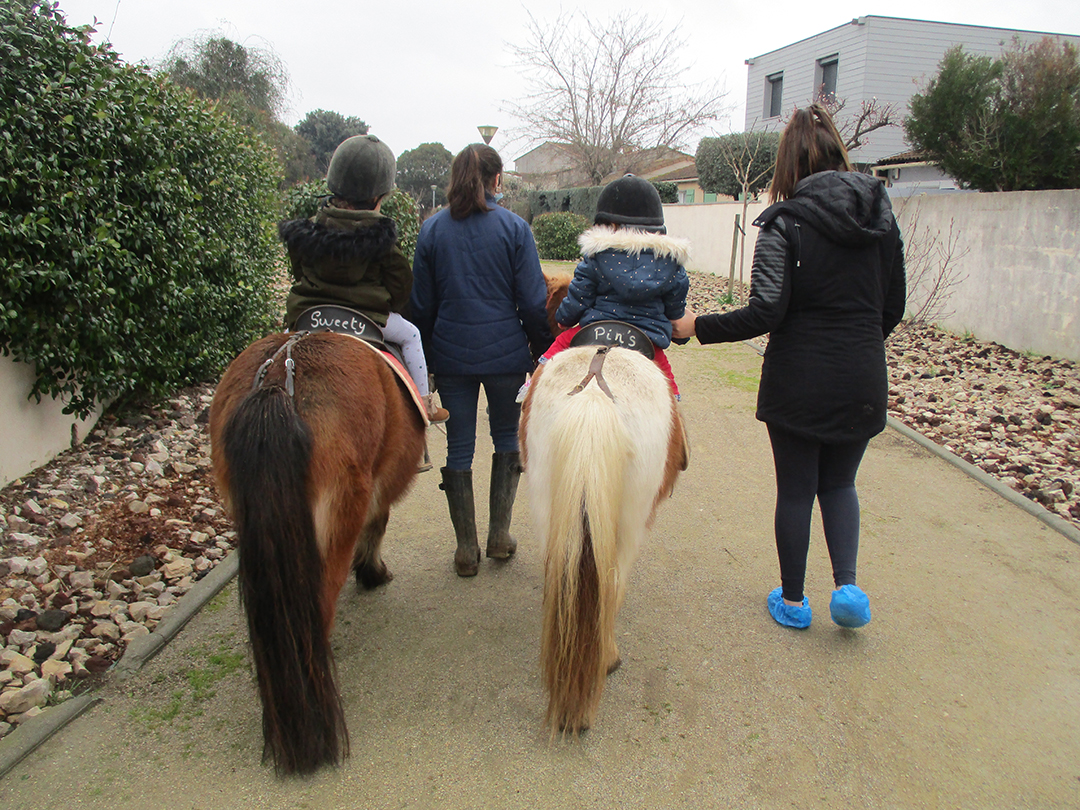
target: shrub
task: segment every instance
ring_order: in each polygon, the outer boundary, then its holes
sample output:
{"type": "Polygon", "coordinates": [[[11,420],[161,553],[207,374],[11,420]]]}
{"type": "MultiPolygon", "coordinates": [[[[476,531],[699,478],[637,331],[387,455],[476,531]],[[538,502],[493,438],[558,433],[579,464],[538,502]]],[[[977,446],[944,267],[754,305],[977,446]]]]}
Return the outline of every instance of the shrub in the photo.
{"type": "MultiPolygon", "coordinates": [[[[381,213],[396,221],[399,247],[411,263],[415,251],[416,243],[422,221],[419,205],[410,195],[401,189],[395,188],[382,205],[381,213]]],[[[314,217],[323,201],[330,193],[323,179],[293,186],[286,190],[284,197],[284,219],[306,219],[314,217]]]]}
{"type": "Polygon", "coordinates": [[[273,230],[277,202],[275,162],[269,150],[249,132],[186,91],[151,76],[144,68],[123,65],[111,49],[90,44],[88,28],[71,29],[53,4],[8,0],[0,11],[0,197],[0,351],[37,368],[32,395],[63,397],[66,411],[86,416],[98,402],[138,395],[164,396],[184,385],[214,377],[246,344],[269,329],[276,304],[273,282],[281,255],[273,230]]]}
{"type": "Polygon", "coordinates": [[[382,203],[381,212],[395,221],[397,226],[398,240],[399,247],[411,263],[415,252],[417,239],[422,222],[419,205],[411,195],[399,188],[395,188],[391,195],[382,203]]]}
{"type": "Polygon", "coordinates": [[[531,225],[540,258],[546,260],[573,261],[581,255],[577,239],[589,226],[590,221],[583,216],[569,212],[549,212],[536,217],[531,225]]]}
{"type": "Polygon", "coordinates": [[[1080,188],[1080,53],[1073,44],[1046,37],[1036,43],[1022,46],[1018,40],[998,59],[966,53],[960,45],[946,52],[935,75],[923,90],[910,99],[910,115],[903,124],[908,140],[963,186],[983,191],[1005,191],[1080,188]]]}
{"type": "Polygon", "coordinates": [[[650,181],[659,194],[662,203],[672,204],[678,202],[678,184],[670,181],[650,181]]]}

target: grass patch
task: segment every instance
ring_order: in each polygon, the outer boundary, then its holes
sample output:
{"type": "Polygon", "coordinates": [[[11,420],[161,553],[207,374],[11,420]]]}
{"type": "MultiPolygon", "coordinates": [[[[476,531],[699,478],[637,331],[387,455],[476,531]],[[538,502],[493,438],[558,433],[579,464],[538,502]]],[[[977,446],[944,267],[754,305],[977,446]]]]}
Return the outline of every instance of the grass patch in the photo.
{"type": "Polygon", "coordinates": [[[707,346],[690,346],[678,347],[677,352],[691,351],[695,354],[695,375],[748,393],[757,393],[760,380],[760,358],[755,354],[747,353],[743,344],[716,344],[707,346]]]}
{"type": "Polygon", "coordinates": [[[186,688],[177,689],[172,692],[166,705],[162,707],[136,708],[130,712],[132,719],[142,723],[149,731],[171,724],[179,718],[184,721],[189,721],[203,714],[203,704],[215,696],[215,684],[239,670],[246,668],[246,659],[244,654],[233,649],[232,640],[233,632],[218,635],[216,646],[203,645],[193,648],[188,657],[198,660],[198,664],[184,669],[178,673],[186,688]]]}

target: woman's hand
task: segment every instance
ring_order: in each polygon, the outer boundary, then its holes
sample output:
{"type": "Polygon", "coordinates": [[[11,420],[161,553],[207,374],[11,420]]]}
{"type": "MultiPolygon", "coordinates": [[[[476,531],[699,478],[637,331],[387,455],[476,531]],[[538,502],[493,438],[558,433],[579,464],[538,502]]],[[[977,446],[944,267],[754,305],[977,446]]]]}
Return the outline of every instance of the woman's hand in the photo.
{"type": "Polygon", "coordinates": [[[671,321],[673,330],[673,338],[680,339],[687,339],[695,336],[696,332],[696,315],[691,309],[687,308],[684,314],[681,318],[671,321]]]}

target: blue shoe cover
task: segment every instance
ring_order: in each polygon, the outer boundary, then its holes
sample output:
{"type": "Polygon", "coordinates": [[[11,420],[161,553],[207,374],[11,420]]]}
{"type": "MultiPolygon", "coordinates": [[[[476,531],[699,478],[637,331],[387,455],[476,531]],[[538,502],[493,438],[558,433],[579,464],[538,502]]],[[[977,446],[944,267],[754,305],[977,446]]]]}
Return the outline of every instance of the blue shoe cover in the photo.
{"type": "Polygon", "coordinates": [[[868,596],[854,584],[847,584],[832,593],[830,605],[830,611],[832,619],[837,625],[847,628],[857,628],[866,625],[871,619],[868,596]]]}
{"type": "Polygon", "coordinates": [[[782,588],[778,587],[769,594],[767,602],[769,611],[774,620],[782,625],[798,629],[806,629],[811,623],[812,613],[808,603],[808,599],[804,596],[803,602],[801,606],[788,605],[783,601],[782,588]]]}

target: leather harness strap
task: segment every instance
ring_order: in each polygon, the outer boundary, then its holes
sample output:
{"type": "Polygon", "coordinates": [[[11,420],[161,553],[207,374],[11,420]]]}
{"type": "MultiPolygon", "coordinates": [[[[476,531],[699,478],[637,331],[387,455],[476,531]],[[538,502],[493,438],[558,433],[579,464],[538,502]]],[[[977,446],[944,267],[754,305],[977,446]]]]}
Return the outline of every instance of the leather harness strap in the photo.
{"type": "Polygon", "coordinates": [[[575,388],[568,392],[568,397],[581,392],[588,384],[591,380],[595,379],[599,387],[608,397],[614,401],[614,397],[602,375],[602,369],[604,361],[608,352],[611,347],[607,346],[600,346],[591,360],[587,375],[583,379],[575,388]]]}
{"type": "Polygon", "coordinates": [[[274,354],[263,363],[258,370],[252,388],[252,392],[261,388],[266,376],[276,359],[284,352],[286,356],[285,365],[285,388],[290,397],[294,395],[294,373],[295,363],[292,358],[292,349],[295,344],[310,333],[306,331],[301,331],[290,336],[288,340],[281,345],[274,354]]]}

